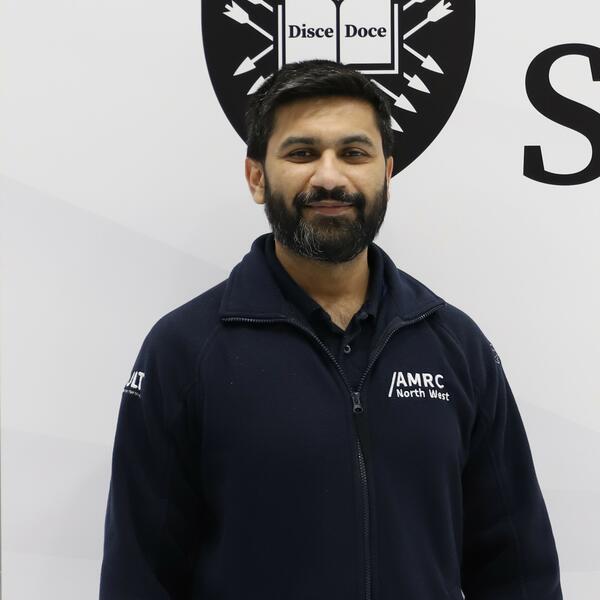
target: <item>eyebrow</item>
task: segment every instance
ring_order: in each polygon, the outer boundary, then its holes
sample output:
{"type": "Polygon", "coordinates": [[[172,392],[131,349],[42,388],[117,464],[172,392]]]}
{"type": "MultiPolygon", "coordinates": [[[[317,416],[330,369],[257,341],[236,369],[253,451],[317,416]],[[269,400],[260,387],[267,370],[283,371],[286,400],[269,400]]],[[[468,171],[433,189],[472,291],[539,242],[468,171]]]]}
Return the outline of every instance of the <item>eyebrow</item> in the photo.
{"type": "MultiPolygon", "coordinates": [[[[282,142],[279,148],[283,150],[288,147],[296,144],[317,145],[322,139],[314,137],[294,136],[290,136],[282,142]]],[[[340,145],[345,145],[353,143],[362,143],[374,149],[375,145],[369,137],[363,134],[353,134],[339,139],[337,143],[340,145]]]]}

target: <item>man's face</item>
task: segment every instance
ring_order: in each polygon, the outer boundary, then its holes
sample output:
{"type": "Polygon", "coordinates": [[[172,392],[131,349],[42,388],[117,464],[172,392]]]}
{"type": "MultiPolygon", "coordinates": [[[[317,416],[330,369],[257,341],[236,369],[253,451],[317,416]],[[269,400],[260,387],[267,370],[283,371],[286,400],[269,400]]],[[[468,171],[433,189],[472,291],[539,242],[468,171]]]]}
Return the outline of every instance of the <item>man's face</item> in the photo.
{"type": "Polygon", "coordinates": [[[329,97],[294,101],[277,108],[273,132],[268,143],[262,179],[253,192],[256,201],[265,204],[265,212],[276,239],[282,244],[299,255],[316,260],[338,263],[351,260],[367,247],[375,238],[383,221],[387,206],[389,180],[392,168],[392,157],[385,160],[373,108],[366,101],[344,97],[329,97]]]}

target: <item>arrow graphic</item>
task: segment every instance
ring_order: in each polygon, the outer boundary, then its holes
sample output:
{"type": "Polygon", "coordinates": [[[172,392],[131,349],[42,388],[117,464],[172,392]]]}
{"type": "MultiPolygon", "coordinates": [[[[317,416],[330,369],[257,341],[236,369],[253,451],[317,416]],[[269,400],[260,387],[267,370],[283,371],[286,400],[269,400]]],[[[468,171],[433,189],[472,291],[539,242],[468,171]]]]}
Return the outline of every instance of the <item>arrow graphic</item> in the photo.
{"type": "Polygon", "coordinates": [[[259,5],[262,6],[271,12],[273,12],[273,7],[263,0],[248,0],[251,4],[255,5],[259,5]]]}
{"type": "Polygon", "coordinates": [[[265,79],[261,74],[251,87],[247,93],[247,95],[251,95],[252,94],[265,82],[265,79]]]}
{"type": "Polygon", "coordinates": [[[451,2],[447,2],[444,0],[440,0],[440,2],[430,9],[426,18],[403,36],[403,39],[406,40],[427,24],[439,21],[453,12],[451,8],[451,2]]]}
{"type": "Polygon", "coordinates": [[[403,129],[401,127],[393,117],[393,116],[390,117],[391,121],[391,125],[392,129],[401,133],[403,133],[403,129]]]}
{"type": "Polygon", "coordinates": [[[417,111],[404,94],[398,96],[374,79],[369,80],[378,86],[381,90],[394,99],[394,105],[404,110],[411,112],[416,113],[417,111]]]}
{"type": "Polygon", "coordinates": [[[405,79],[409,82],[407,87],[429,94],[430,90],[426,86],[424,82],[416,75],[410,76],[406,73],[403,73],[405,79]]]}
{"type": "Polygon", "coordinates": [[[403,11],[405,11],[412,7],[414,5],[418,3],[420,4],[426,1],[427,0],[410,0],[408,3],[403,6],[403,11]]]}
{"type": "Polygon", "coordinates": [[[443,71],[436,61],[429,55],[426,57],[422,55],[411,47],[406,44],[404,44],[403,48],[412,54],[421,61],[421,67],[422,67],[428,70],[439,74],[443,74],[443,71]]]}
{"type": "Polygon", "coordinates": [[[224,14],[237,22],[241,24],[248,24],[271,41],[273,41],[273,37],[267,32],[259,26],[250,20],[248,13],[232,0],[231,5],[225,4],[226,10],[222,13],[224,14]]]}
{"type": "Polygon", "coordinates": [[[273,50],[274,46],[270,45],[264,50],[258,54],[254,58],[246,57],[238,67],[234,73],[234,77],[235,76],[248,72],[256,68],[256,63],[263,57],[273,50]]]}

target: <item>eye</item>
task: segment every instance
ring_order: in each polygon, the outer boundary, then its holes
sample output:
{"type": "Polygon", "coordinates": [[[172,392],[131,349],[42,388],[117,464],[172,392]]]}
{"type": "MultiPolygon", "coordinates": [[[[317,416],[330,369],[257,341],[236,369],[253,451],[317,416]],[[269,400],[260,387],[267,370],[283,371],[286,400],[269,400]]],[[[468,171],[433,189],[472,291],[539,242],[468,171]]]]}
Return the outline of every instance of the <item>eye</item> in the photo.
{"type": "Polygon", "coordinates": [[[356,153],[352,155],[356,157],[366,156],[368,155],[364,152],[360,150],[355,149],[351,149],[346,152],[348,153],[356,153]]]}
{"type": "Polygon", "coordinates": [[[291,157],[304,158],[311,154],[311,150],[295,150],[287,155],[291,157]],[[302,154],[305,153],[307,154],[302,154]]]}

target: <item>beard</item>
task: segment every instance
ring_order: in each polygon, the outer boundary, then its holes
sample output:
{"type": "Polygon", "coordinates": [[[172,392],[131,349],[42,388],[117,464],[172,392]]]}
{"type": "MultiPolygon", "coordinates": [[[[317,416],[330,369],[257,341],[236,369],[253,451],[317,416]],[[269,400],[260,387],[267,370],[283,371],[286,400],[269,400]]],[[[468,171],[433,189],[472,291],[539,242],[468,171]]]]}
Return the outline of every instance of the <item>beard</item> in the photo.
{"type": "Polygon", "coordinates": [[[367,212],[365,196],[359,192],[352,194],[346,193],[340,186],[327,191],[324,187],[316,187],[310,192],[301,192],[295,196],[290,210],[286,205],[283,195],[272,190],[265,172],[265,205],[264,210],[276,240],[300,256],[324,262],[339,263],[350,261],[365,249],[375,238],[383,222],[387,207],[388,195],[387,178],[376,195],[371,207],[367,212]],[[353,205],[355,214],[351,216],[341,215],[333,216],[315,213],[310,220],[302,217],[307,205],[322,200],[332,200],[353,205]]]}

